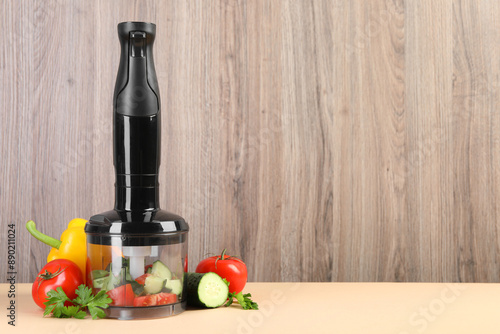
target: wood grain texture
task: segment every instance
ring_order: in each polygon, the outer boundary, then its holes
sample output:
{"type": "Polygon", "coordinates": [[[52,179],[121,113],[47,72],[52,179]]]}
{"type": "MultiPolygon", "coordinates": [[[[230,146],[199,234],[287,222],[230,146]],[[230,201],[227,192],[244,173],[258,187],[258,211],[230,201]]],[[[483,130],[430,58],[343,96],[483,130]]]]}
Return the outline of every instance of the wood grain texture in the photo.
{"type": "MultiPolygon", "coordinates": [[[[72,217],[87,217],[113,207],[112,122],[111,102],[119,59],[116,25],[121,21],[140,20],[156,22],[155,62],[161,91],[163,128],[160,200],[163,208],[183,215],[190,223],[189,246],[190,270],[202,258],[226,247],[246,261],[251,281],[425,281],[499,282],[500,146],[499,84],[500,66],[500,2],[492,0],[421,1],[411,0],[336,1],[325,0],[191,1],[81,1],[0,1],[1,5],[0,116],[0,245],[6,242],[6,224],[17,224],[17,260],[19,282],[31,282],[45,261],[49,248],[29,236],[23,224],[32,217],[42,232],[58,237],[72,217]]],[[[6,268],[6,248],[0,250],[0,268],[6,268]]]]}

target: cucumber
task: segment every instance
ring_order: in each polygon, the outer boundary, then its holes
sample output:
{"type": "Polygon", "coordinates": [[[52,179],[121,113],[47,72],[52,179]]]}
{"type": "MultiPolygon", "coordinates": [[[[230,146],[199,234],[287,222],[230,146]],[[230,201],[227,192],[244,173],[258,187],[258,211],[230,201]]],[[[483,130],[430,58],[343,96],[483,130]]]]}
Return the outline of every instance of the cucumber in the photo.
{"type": "Polygon", "coordinates": [[[186,283],[187,303],[191,306],[209,308],[215,308],[224,304],[228,298],[229,290],[227,285],[220,276],[212,272],[209,272],[204,274],[198,273],[187,273],[186,278],[186,283]]]}
{"type": "Polygon", "coordinates": [[[170,292],[177,295],[181,294],[183,288],[182,283],[179,279],[170,279],[172,280],[167,280],[165,284],[165,288],[170,292]]]}
{"type": "Polygon", "coordinates": [[[105,277],[105,279],[103,282],[103,286],[102,288],[108,291],[113,289],[119,285],[120,285],[121,279],[121,275],[115,276],[111,273],[110,272],[109,276],[105,277]]]}
{"type": "Polygon", "coordinates": [[[152,275],[157,276],[161,278],[170,280],[172,278],[172,274],[169,268],[159,260],[158,260],[153,263],[153,264],[151,272],[152,275]]]}
{"type": "Polygon", "coordinates": [[[97,289],[102,289],[104,286],[108,277],[100,277],[93,280],[93,287],[97,289]]]}
{"type": "Polygon", "coordinates": [[[94,280],[97,279],[108,276],[109,274],[109,272],[105,270],[93,270],[92,273],[92,277],[94,280]]]}
{"type": "Polygon", "coordinates": [[[158,293],[162,290],[164,285],[165,279],[162,278],[157,276],[151,275],[146,278],[144,286],[144,291],[149,294],[154,294],[158,293]]]}

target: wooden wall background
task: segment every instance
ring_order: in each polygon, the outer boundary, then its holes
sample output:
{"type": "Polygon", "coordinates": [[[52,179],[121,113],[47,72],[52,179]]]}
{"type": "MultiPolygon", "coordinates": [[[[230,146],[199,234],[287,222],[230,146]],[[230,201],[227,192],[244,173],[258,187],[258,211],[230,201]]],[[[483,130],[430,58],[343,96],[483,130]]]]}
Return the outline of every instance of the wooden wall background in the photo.
{"type": "MultiPolygon", "coordinates": [[[[204,256],[226,247],[247,261],[250,281],[435,281],[500,282],[500,117],[499,113],[500,35],[500,2],[495,0],[419,1],[415,0],[233,1],[32,1],[1,0],[0,25],[0,193],[1,245],[5,245],[8,222],[17,224],[17,261],[19,282],[31,282],[45,261],[49,248],[29,236],[23,224],[32,217],[44,233],[58,237],[72,217],[89,217],[113,206],[113,171],[111,146],[112,94],[120,54],[116,26],[120,21],[141,20],[156,22],[155,62],[161,89],[163,121],[161,200],[164,208],[182,215],[190,222],[190,270],[204,256]]],[[[0,268],[5,268],[7,248],[1,248],[0,268]]]]}

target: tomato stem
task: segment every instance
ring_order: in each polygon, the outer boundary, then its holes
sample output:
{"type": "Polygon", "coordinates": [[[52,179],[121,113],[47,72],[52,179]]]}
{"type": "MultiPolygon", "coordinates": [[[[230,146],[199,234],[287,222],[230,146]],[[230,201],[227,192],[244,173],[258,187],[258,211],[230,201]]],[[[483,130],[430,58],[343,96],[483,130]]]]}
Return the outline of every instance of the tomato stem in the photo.
{"type": "Polygon", "coordinates": [[[44,280],[49,280],[56,277],[65,271],[67,267],[61,270],[61,266],[59,266],[58,270],[54,273],[52,273],[47,270],[45,270],[43,274],[40,274],[36,277],[40,278],[39,282],[38,287],[39,288],[41,284],[44,280]]]}
{"type": "Polygon", "coordinates": [[[224,257],[227,249],[225,248],[224,248],[221,255],[220,259],[223,260],[224,260],[224,257]]]}
{"type": "Polygon", "coordinates": [[[217,257],[215,260],[215,261],[214,265],[217,270],[217,262],[220,260],[224,260],[225,255],[226,251],[226,248],[224,248],[220,257],[221,258],[217,257]]]}

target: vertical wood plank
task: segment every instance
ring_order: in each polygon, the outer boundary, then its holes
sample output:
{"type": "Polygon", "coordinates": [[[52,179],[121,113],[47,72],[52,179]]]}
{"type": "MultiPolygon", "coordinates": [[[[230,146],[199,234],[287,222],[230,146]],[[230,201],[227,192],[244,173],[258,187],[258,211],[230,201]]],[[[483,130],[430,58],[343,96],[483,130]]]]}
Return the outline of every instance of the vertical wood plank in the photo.
{"type": "Polygon", "coordinates": [[[249,126],[247,143],[248,147],[247,170],[248,177],[245,183],[255,185],[248,190],[255,195],[255,208],[250,212],[242,223],[253,227],[254,231],[245,228],[240,235],[240,244],[246,244],[248,235],[253,236],[250,244],[242,252],[249,267],[257,269],[250,276],[251,280],[266,281],[279,281],[281,274],[281,264],[283,255],[281,251],[282,237],[281,233],[283,208],[284,204],[282,196],[284,167],[286,163],[283,152],[283,127],[282,92],[280,88],[282,84],[282,58],[280,41],[282,32],[281,23],[281,3],[274,1],[260,1],[247,10],[248,15],[247,26],[253,28],[248,30],[248,41],[246,46],[248,63],[248,84],[246,93],[248,97],[249,126]]]}
{"type": "Polygon", "coordinates": [[[336,196],[334,241],[336,245],[334,256],[336,264],[335,280],[346,280],[365,281],[374,279],[384,281],[400,281],[408,278],[405,226],[408,221],[406,191],[406,163],[404,155],[407,145],[405,135],[407,127],[405,108],[405,14],[402,2],[372,1],[368,3],[352,2],[338,9],[336,30],[341,31],[336,36],[345,48],[338,53],[342,56],[337,62],[338,73],[336,80],[342,82],[337,94],[334,142],[336,146],[335,175],[335,192],[336,196]],[[384,249],[380,253],[374,249],[384,249]]]}
{"type": "Polygon", "coordinates": [[[497,2],[477,2],[460,1],[453,3],[453,36],[455,41],[453,51],[453,107],[457,121],[453,123],[454,141],[454,156],[453,173],[455,178],[453,186],[454,200],[454,221],[458,236],[456,242],[457,252],[456,256],[458,280],[474,282],[479,281],[499,281],[499,268],[493,264],[498,261],[497,214],[496,186],[498,182],[498,165],[496,165],[498,152],[494,150],[498,145],[498,133],[493,131],[498,128],[498,62],[491,61],[498,58],[498,43],[492,41],[499,38],[498,31],[499,25],[494,15],[499,13],[497,2]]]}
{"type": "Polygon", "coordinates": [[[332,69],[332,47],[331,30],[332,8],[325,2],[306,3],[302,2],[286,1],[283,5],[283,54],[282,72],[283,82],[282,89],[284,166],[283,207],[281,237],[282,268],[281,280],[330,280],[332,276],[331,242],[332,238],[333,157],[332,142],[333,101],[330,95],[334,87],[331,81],[332,69]],[[306,178],[309,182],[297,182],[306,178]]]}
{"type": "Polygon", "coordinates": [[[402,232],[407,238],[408,256],[407,260],[413,274],[405,280],[417,281],[448,280],[443,268],[448,272],[454,267],[452,254],[456,254],[453,243],[453,234],[449,228],[453,221],[450,214],[453,209],[449,188],[453,183],[453,175],[449,173],[450,167],[451,139],[450,127],[453,121],[451,98],[452,68],[451,1],[442,2],[405,2],[407,32],[405,45],[406,67],[405,105],[408,128],[406,135],[408,142],[408,148],[406,152],[408,192],[408,219],[402,232]]]}

